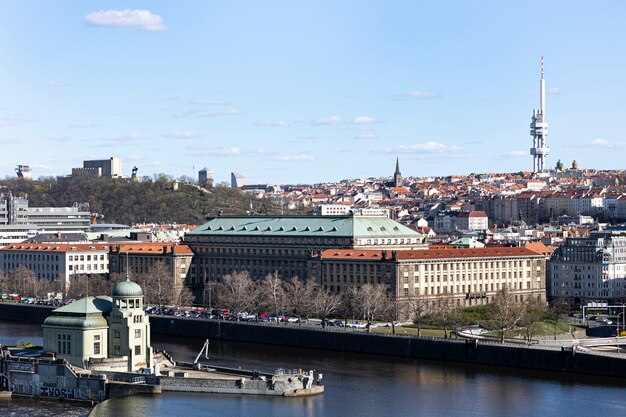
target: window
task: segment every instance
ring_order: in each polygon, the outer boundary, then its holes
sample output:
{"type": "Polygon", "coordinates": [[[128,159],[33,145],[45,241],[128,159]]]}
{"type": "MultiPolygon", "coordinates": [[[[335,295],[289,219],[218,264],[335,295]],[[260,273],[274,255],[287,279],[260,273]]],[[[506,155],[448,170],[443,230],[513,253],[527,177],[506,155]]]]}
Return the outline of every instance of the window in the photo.
{"type": "Polygon", "coordinates": [[[141,345],[136,345],[135,348],[135,355],[141,355],[141,345]]]}
{"type": "Polygon", "coordinates": [[[114,338],[119,339],[120,337],[120,331],[118,330],[114,330],[114,338]]]}
{"type": "Polygon", "coordinates": [[[93,353],[95,355],[100,355],[100,342],[94,342],[94,346],[93,353]]]}
{"type": "Polygon", "coordinates": [[[135,332],[135,338],[141,338],[141,329],[136,329],[135,332]]]}

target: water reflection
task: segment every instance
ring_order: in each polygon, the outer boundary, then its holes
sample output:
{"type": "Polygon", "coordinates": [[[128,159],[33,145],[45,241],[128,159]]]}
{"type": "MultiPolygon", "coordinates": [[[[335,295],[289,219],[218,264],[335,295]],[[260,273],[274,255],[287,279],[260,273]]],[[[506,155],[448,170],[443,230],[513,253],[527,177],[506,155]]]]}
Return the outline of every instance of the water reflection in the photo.
{"type": "MultiPolygon", "coordinates": [[[[160,396],[137,396],[107,401],[96,406],[90,417],[182,416],[186,417],[273,416],[283,417],[316,416],[330,417],[440,415],[447,417],[463,416],[606,415],[626,415],[626,403],[621,398],[625,382],[612,379],[470,365],[377,356],[229,342],[211,341],[209,348],[210,361],[219,365],[248,368],[271,372],[280,367],[299,367],[323,372],[326,392],[320,396],[305,398],[290,398],[209,394],[165,393],[160,396]]],[[[155,336],[152,341],[155,347],[168,350],[179,360],[193,360],[201,348],[204,340],[155,336]]],[[[41,337],[41,326],[0,322],[0,336],[41,337]]],[[[18,414],[14,409],[0,409],[0,415],[17,415],[24,417],[37,417],[41,415],[76,416],[82,414],[68,414],[63,410],[49,410],[48,405],[30,406],[18,414]]]]}

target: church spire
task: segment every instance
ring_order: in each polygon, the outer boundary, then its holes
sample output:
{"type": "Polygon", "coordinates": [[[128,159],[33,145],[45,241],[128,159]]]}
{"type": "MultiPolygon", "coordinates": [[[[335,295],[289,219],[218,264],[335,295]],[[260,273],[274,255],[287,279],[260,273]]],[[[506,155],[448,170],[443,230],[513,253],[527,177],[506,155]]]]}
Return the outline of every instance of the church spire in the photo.
{"type": "Polygon", "coordinates": [[[394,174],[394,186],[396,186],[397,187],[402,185],[402,177],[399,166],[399,158],[397,158],[396,162],[396,166],[394,174]]]}

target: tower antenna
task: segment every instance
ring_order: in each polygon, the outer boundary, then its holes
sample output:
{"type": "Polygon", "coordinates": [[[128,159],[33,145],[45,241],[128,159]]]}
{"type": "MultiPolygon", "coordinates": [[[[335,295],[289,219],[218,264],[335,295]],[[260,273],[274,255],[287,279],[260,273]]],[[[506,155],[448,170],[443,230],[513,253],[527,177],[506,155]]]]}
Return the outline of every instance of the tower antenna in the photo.
{"type": "Polygon", "coordinates": [[[533,144],[530,149],[530,153],[533,157],[533,171],[535,173],[544,171],[544,160],[550,152],[550,150],[546,143],[546,139],[548,132],[548,124],[545,112],[545,90],[544,67],[544,59],[542,55],[541,60],[540,98],[540,104],[539,109],[535,109],[534,108],[530,126],[533,139],[533,144]]]}

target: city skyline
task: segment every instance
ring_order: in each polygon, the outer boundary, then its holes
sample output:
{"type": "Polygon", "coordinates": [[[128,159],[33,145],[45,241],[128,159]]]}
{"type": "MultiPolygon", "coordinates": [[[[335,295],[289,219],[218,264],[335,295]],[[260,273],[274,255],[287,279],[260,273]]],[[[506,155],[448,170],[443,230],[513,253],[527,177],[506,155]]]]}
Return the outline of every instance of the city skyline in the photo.
{"type": "Polygon", "coordinates": [[[546,108],[550,127],[548,167],[554,167],[559,158],[568,166],[575,158],[582,168],[619,169],[626,144],[620,118],[625,87],[626,61],[618,52],[625,30],[620,20],[626,6],[615,1],[600,10],[581,2],[434,3],[320,2],[313,4],[191,1],[176,5],[162,1],[140,2],[33,2],[3,2],[0,35],[7,41],[0,51],[3,67],[0,71],[0,176],[14,176],[17,164],[31,165],[33,177],[68,174],[84,160],[122,157],[125,176],[137,165],[140,176],[163,172],[194,177],[206,166],[215,172],[215,182],[229,181],[231,172],[239,172],[252,183],[313,183],[351,178],[391,176],[397,156],[404,176],[428,176],[488,172],[533,171],[528,121],[539,104],[540,57],[545,56],[546,108]]]}

